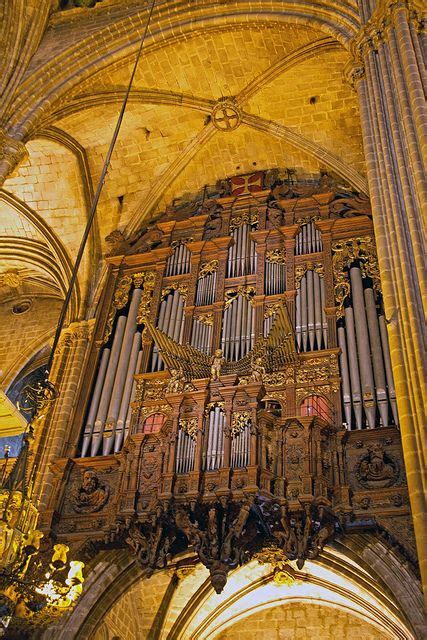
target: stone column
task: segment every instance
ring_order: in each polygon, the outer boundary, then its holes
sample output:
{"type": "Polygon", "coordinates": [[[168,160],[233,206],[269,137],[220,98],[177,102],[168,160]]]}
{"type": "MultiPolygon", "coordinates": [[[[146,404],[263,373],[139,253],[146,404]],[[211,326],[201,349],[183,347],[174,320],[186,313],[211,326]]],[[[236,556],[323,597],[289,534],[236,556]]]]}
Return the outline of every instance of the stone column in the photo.
{"type": "Polygon", "coordinates": [[[427,189],[424,166],[427,124],[423,88],[425,67],[421,54],[421,16],[416,11],[422,5],[415,0],[382,0],[371,15],[361,7],[361,15],[368,20],[352,43],[353,60],[348,69],[350,81],[354,84],[359,97],[363,138],[386,317],[388,321],[388,332],[410,499],[423,584],[427,588],[427,527],[425,459],[425,395],[427,373],[425,355],[425,309],[427,280],[425,264],[425,218],[427,189]]]}
{"type": "Polygon", "coordinates": [[[58,397],[52,406],[47,409],[46,415],[40,422],[35,424],[35,457],[34,461],[36,470],[35,487],[35,497],[40,500],[38,511],[42,512],[48,501],[50,492],[52,488],[52,473],[50,469],[50,462],[65,455],[69,439],[77,396],[83,379],[82,374],[84,369],[92,332],[94,325],[94,320],[87,321],[83,320],[72,324],[63,331],[55,356],[50,377],[59,393],[58,397]]]}

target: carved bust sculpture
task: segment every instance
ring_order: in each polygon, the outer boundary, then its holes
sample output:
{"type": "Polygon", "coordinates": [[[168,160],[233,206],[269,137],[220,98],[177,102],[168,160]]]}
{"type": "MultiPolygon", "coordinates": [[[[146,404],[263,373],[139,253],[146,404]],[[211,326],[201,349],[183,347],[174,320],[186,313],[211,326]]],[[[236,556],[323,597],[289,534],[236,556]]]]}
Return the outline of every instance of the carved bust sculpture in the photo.
{"type": "Polygon", "coordinates": [[[108,500],[110,493],[110,488],[105,484],[101,483],[95,471],[86,469],[82,474],[82,483],[72,494],[71,499],[71,503],[74,510],[78,513],[90,513],[99,511],[104,507],[108,500]]]}

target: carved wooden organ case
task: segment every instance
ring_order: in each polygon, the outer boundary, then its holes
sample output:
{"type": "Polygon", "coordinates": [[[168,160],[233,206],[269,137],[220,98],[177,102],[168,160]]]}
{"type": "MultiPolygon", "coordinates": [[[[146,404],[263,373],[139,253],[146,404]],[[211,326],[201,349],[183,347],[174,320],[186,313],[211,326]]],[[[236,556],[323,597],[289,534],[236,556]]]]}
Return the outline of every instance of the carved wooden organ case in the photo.
{"type": "Polygon", "coordinates": [[[408,514],[395,395],[369,202],[355,193],[336,191],[326,175],[316,184],[297,183],[291,174],[281,180],[278,172],[258,172],[224,181],[216,190],[205,189],[201,198],[171,208],[139,236],[126,240],[118,233],[112,234],[109,278],[99,308],[91,355],[80,395],[75,428],[82,430],[76,457],[56,461],[57,484],[51,502],[55,536],[128,547],[149,573],[165,565],[172,556],[190,545],[210,571],[215,588],[220,592],[229,569],[251,556],[266,542],[279,545],[286,557],[300,563],[319,554],[325,543],[366,513],[388,517],[408,514]]]}

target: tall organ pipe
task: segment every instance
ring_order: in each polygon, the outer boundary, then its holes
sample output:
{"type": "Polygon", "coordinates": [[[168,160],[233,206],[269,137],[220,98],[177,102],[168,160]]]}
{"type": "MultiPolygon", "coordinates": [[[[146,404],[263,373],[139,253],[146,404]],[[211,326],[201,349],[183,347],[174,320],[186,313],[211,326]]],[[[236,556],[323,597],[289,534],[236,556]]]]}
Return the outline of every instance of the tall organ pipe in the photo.
{"type": "Polygon", "coordinates": [[[383,364],[382,348],[376,306],[372,287],[366,287],[364,290],[365,303],[371,347],[375,384],[375,388],[378,407],[383,427],[388,425],[388,401],[386,387],[386,381],[385,372],[383,364]]]}
{"type": "Polygon", "coordinates": [[[363,417],[362,408],[362,403],[359,372],[356,341],[354,326],[353,308],[349,306],[345,308],[345,317],[347,337],[348,355],[352,395],[352,401],[356,422],[356,427],[361,430],[363,417]]]}
{"type": "Polygon", "coordinates": [[[115,436],[114,451],[115,453],[120,451],[123,441],[124,435],[125,423],[128,411],[132,388],[133,382],[134,381],[133,377],[135,373],[137,364],[138,356],[140,352],[141,342],[141,334],[138,330],[134,336],[131,353],[128,366],[125,383],[123,390],[118,417],[115,436]]]}
{"type": "Polygon", "coordinates": [[[111,350],[108,348],[104,348],[101,358],[94,390],[90,407],[85,427],[82,445],[81,457],[86,457],[89,447],[99,404],[101,394],[104,382],[111,350]]]}
{"type": "MultiPolygon", "coordinates": [[[[116,425],[123,391],[126,380],[126,376],[136,328],[136,318],[138,313],[138,309],[143,289],[135,288],[132,294],[131,302],[128,314],[118,363],[108,411],[107,423],[108,427],[108,433],[112,435],[116,425]]],[[[104,442],[103,451],[104,455],[110,454],[113,448],[113,441],[112,437],[105,437],[104,442]]]]}
{"type": "MultiPolygon", "coordinates": [[[[132,389],[126,418],[124,434],[124,440],[125,442],[129,434],[130,426],[132,415],[132,403],[135,398],[137,385],[137,381],[134,379],[132,385],[132,389]]],[[[141,349],[138,355],[137,362],[135,370],[135,374],[140,372],[143,353],[141,349]]]]}
{"type": "Polygon", "coordinates": [[[394,419],[394,423],[398,426],[398,418],[396,396],[393,375],[392,371],[390,353],[385,319],[384,315],[379,315],[379,321],[380,333],[384,357],[384,361],[390,402],[394,419]]]}
{"type": "Polygon", "coordinates": [[[340,364],[342,380],[342,390],[344,409],[345,418],[348,429],[351,429],[352,417],[352,403],[350,382],[346,338],[346,334],[344,326],[340,325],[338,328],[338,344],[341,349],[340,360],[340,364]]]}
{"type": "Polygon", "coordinates": [[[101,395],[92,437],[91,450],[91,456],[97,455],[100,444],[102,440],[104,427],[111,396],[113,386],[123,338],[126,324],[126,316],[119,316],[114,334],[112,346],[109,360],[101,395]]]}
{"type": "Polygon", "coordinates": [[[354,307],[354,312],[357,343],[363,395],[363,402],[369,428],[375,428],[375,390],[371,360],[370,353],[369,339],[364,300],[363,287],[360,268],[356,266],[351,266],[350,271],[351,288],[354,307]]]}

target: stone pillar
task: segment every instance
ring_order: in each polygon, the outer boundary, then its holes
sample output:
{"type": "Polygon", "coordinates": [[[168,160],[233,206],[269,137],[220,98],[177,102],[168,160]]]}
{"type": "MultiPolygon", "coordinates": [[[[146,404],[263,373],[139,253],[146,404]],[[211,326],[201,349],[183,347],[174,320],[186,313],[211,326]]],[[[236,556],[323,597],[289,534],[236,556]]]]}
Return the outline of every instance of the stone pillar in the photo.
{"type": "Polygon", "coordinates": [[[425,459],[425,393],[427,376],[425,354],[425,309],[427,280],[425,264],[425,212],[427,208],[427,188],[423,163],[425,157],[427,124],[423,88],[424,63],[421,56],[421,18],[417,13],[418,2],[407,0],[385,0],[380,2],[352,43],[353,60],[348,69],[349,79],[354,85],[359,97],[363,138],[385,310],[388,321],[388,333],[411,506],[423,583],[427,588],[427,527],[425,459]]]}
{"type": "Polygon", "coordinates": [[[35,497],[40,500],[39,509],[42,513],[47,503],[52,486],[52,473],[50,469],[50,462],[65,455],[72,425],[72,420],[78,392],[83,379],[82,374],[84,369],[92,332],[94,325],[94,320],[87,321],[83,320],[72,324],[63,331],[54,358],[50,379],[58,390],[59,395],[53,405],[47,409],[46,416],[39,422],[35,424],[35,467],[36,471],[35,484],[35,497]]]}

